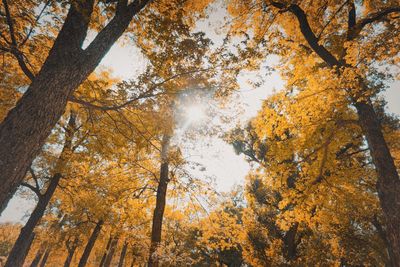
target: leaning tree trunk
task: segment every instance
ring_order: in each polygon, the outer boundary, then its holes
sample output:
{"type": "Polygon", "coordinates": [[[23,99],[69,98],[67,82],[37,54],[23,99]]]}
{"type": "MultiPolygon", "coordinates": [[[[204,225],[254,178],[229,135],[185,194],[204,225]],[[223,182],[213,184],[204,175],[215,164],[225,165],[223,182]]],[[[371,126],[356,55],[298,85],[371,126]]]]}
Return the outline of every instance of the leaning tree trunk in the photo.
{"type": "Polygon", "coordinates": [[[29,238],[33,233],[34,228],[38,223],[42,217],[44,213],[52,195],[53,195],[56,188],[61,177],[62,176],[58,173],[53,176],[45,194],[39,196],[39,200],[35,208],[24,227],[22,228],[18,237],[8,257],[6,262],[5,267],[19,267],[23,265],[25,258],[23,255],[26,255],[29,249],[29,238]]]}
{"type": "Polygon", "coordinates": [[[386,234],[389,245],[389,251],[391,251],[392,262],[396,262],[396,266],[400,266],[400,180],[394,161],[383,135],[380,123],[374,110],[371,104],[363,102],[359,102],[355,104],[359,118],[360,124],[365,135],[370,149],[370,153],[378,175],[377,190],[386,223],[386,234]]]}
{"type": "Polygon", "coordinates": [[[118,267],[123,267],[124,265],[124,263],[127,251],[128,246],[128,242],[126,241],[125,241],[122,249],[121,252],[119,260],[118,267]]]}
{"type": "Polygon", "coordinates": [[[58,185],[62,175],[60,173],[63,169],[72,151],[72,142],[76,128],[76,115],[72,110],[71,112],[66,131],[64,145],[56,164],[55,172],[45,193],[41,195],[39,188],[35,190],[39,200],[35,208],[25,226],[21,230],[20,234],[9,255],[5,266],[10,267],[17,267],[21,266],[26,258],[21,256],[23,252],[28,250],[28,241],[27,237],[33,233],[34,229],[43,216],[47,206],[51,199],[58,185]]]}
{"type": "Polygon", "coordinates": [[[44,247],[42,245],[38,250],[35,257],[32,262],[30,266],[31,267],[37,267],[43,255],[44,251],[44,247]]]}
{"type": "Polygon", "coordinates": [[[113,241],[113,237],[111,234],[110,236],[107,243],[106,247],[100,262],[99,267],[103,267],[105,261],[109,250],[110,250],[112,239],[113,241]]]}
{"type": "Polygon", "coordinates": [[[93,12],[94,0],[78,0],[72,2],[63,26],[56,39],[43,66],[28,88],[26,92],[0,125],[0,185],[0,212],[4,210],[8,202],[23,179],[28,168],[45,142],[46,139],[64,111],[69,97],[74,91],[94,70],[111,47],[123,33],[134,16],[146,5],[149,0],[139,1],[134,1],[128,5],[128,1],[118,1],[115,15],[90,44],[86,49],[82,49],[82,45],[86,37],[91,16],[93,12]]]}
{"type": "Polygon", "coordinates": [[[74,242],[71,247],[67,247],[68,252],[67,257],[64,263],[64,267],[69,267],[71,264],[73,257],[78,246],[77,242],[74,242]]]}
{"type": "Polygon", "coordinates": [[[153,217],[151,237],[150,254],[149,253],[148,267],[158,267],[159,265],[158,257],[156,254],[157,249],[161,241],[162,226],[162,222],[166,203],[166,199],[167,187],[169,180],[169,161],[168,157],[170,140],[171,137],[169,135],[165,134],[162,139],[161,158],[160,176],[157,190],[156,201],[156,206],[154,210],[153,217]]]}
{"type": "MultiPolygon", "coordinates": [[[[389,250],[393,252],[394,259],[390,260],[400,267],[400,179],[394,161],[387,144],[384,138],[381,125],[372,105],[369,100],[358,99],[354,99],[353,103],[357,111],[360,126],[367,140],[374,166],[375,166],[378,178],[377,183],[377,190],[380,203],[385,218],[387,238],[389,242],[389,250]]],[[[297,18],[299,25],[299,29],[310,47],[327,65],[336,70],[342,68],[352,68],[345,61],[346,48],[341,60],[339,60],[319,42],[308,21],[307,15],[299,5],[295,4],[287,5],[281,2],[271,1],[271,5],[281,10],[289,11],[297,18]]],[[[357,27],[355,6],[353,5],[349,12],[347,41],[353,41],[357,36],[357,27]]],[[[358,77],[359,86],[363,88],[366,93],[368,89],[362,77],[358,77]]]]}
{"type": "Polygon", "coordinates": [[[46,264],[49,257],[51,250],[49,246],[46,250],[46,251],[40,264],[40,267],[45,267],[46,264]]]}
{"type": "Polygon", "coordinates": [[[82,267],[86,266],[88,259],[96,241],[101,230],[102,226],[104,222],[101,219],[96,225],[88,241],[83,253],[79,262],[78,267],[82,267]]]}
{"type": "Polygon", "coordinates": [[[113,238],[113,239],[111,243],[110,248],[105,259],[104,265],[100,267],[110,267],[112,260],[113,257],[118,243],[119,238],[113,238]]]}

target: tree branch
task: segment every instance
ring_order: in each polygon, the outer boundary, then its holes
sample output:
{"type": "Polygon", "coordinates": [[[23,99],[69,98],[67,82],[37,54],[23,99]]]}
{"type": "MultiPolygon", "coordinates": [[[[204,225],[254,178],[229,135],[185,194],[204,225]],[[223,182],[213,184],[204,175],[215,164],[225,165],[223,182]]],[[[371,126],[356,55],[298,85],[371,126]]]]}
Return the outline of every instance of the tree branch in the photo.
{"type": "Polygon", "coordinates": [[[271,4],[282,12],[286,12],[288,11],[295,15],[300,25],[300,29],[304,37],[309,45],[313,50],[313,51],[319,55],[321,59],[325,61],[331,67],[340,65],[340,62],[323,46],[318,43],[318,39],[312,30],[305,13],[297,4],[292,4],[288,6],[282,3],[273,1],[272,0],[271,4]]]}
{"type": "Polygon", "coordinates": [[[21,186],[22,186],[26,187],[30,189],[40,198],[43,196],[40,191],[41,190],[39,190],[35,187],[27,183],[23,182],[22,181],[21,186]]]}

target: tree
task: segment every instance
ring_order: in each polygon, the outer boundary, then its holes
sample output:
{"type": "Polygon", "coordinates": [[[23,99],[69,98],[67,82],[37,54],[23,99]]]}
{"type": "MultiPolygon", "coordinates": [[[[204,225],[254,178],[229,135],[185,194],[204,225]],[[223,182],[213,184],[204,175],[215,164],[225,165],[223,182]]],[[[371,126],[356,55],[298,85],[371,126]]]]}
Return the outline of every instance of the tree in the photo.
{"type": "MultiPolygon", "coordinates": [[[[129,25],[133,17],[145,7],[148,1],[135,1],[129,4],[123,0],[119,1],[113,9],[115,14],[110,21],[98,34],[88,47],[83,50],[82,46],[87,34],[94,8],[95,0],[72,1],[62,27],[45,61],[36,75],[27,70],[26,63],[21,61],[22,55],[17,51],[17,58],[25,70],[24,72],[32,82],[24,94],[0,125],[0,158],[1,156],[0,168],[2,187],[0,194],[1,211],[3,209],[23,179],[27,170],[53,128],[63,113],[69,97],[73,92],[94,70],[101,60],[111,47],[123,33],[129,25]]],[[[23,40],[15,36],[13,18],[7,0],[3,0],[3,5],[9,30],[8,35],[13,50],[17,50],[23,40]]]]}
{"type": "Polygon", "coordinates": [[[374,106],[375,97],[384,87],[388,77],[374,66],[381,63],[390,64],[398,57],[398,50],[395,46],[399,29],[398,25],[399,21],[396,15],[400,10],[397,1],[392,1],[377,3],[370,1],[357,2],[353,1],[333,1],[328,4],[311,2],[303,2],[299,4],[291,1],[287,2],[279,1],[251,1],[247,2],[233,1],[230,5],[230,12],[235,15],[240,15],[240,19],[233,25],[234,31],[245,30],[249,28],[254,28],[254,37],[251,45],[245,54],[250,55],[252,50],[265,44],[270,46],[266,53],[279,54],[285,67],[281,73],[288,79],[288,83],[296,93],[297,88],[305,86],[317,86],[307,80],[312,76],[322,82],[319,86],[324,85],[321,90],[336,90],[346,97],[340,97],[357,110],[357,120],[367,141],[378,176],[377,185],[380,202],[383,212],[387,229],[387,237],[394,254],[394,262],[400,262],[400,223],[399,202],[400,182],[394,161],[382,131],[382,126],[374,106]],[[382,26],[382,31],[376,32],[376,25],[382,26]],[[292,23],[294,18],[297,23],[292,23]]]}

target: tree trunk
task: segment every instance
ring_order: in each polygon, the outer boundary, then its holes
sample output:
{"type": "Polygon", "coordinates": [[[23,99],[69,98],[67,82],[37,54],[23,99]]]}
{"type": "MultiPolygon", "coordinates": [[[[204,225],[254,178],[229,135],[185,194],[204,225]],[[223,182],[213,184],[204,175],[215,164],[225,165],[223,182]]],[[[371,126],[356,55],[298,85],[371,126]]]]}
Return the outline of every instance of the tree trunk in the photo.
{"type": "Polygon", "coordinates": [[[38,250],[35,257],[32,262],[30,266],[31,267],[37,267],[43,255],[44,251],[44,247],[42,245],[38,250]]]}
{"type": "MultiPolygon", "coordinates": [[[[353,103],[357,111],[359,119],[359,123],[367,140],[374,166],[375,166],[378,178],[377,185],[377,189],[378,195],[385,219],[386,227],[386,233],[389,244],[389,250],[393,252],[393,257],[392,262],[396,262],[396,266],[400,266],[400,179],[392,156],[383,135],[381,125],[372,105],[368,100],[353,99],[353,103]]],[[[313,51],[326,63],[331,67],[339,68],[344,67],[349,67],[345,61],[346,50],[340,61],[322,45],[319,42],[308,21],[307,16],[300,6],[296,4],[292,4],[287,6],[283,3],[273,1],[271,4],[278,9],[289,11],[296,16],[299,23],[299,27],[305,39],[313,51]]],[[[348,23],[348,31],[347,40],[350,41],[357,37],[355,6],[350,11],[349,17],[353,17],[348,23]]],[[[358,77],[360,85],[368,93],[368,88],[362,77],[358,77]]]]}
{"type": "Polygon", "coordinates": [[[118,267],[123,267],[124,265],[124,261],[126,256],[128,245],[127,241],[125,241],[122,249],[121,252],[119,260],[118,267]]]}
{"type": "Polygon", "coordinates": [[[118,1],[118,6],[115,16],[101,31],[86,49],[82,50],[82,45],[86,37],[89,23],[93,10],[94,0],[72,1],[63,26],[56,39],[43,66],[28,88],[26,92],[0,125],[0,185],[0,212],[2,212],[22,181],[27,170],[45,142],[51,131],[63,113],[69,97],[78,86],[92,73],[106,53],[122,34],[128,26],[132,18],[146,5],[149,0],[133,2],[127,6],[127,1],[118,1]]]}
{"type": "Polygon", "coordinates": [[[79,262],[78,267],[82,267],[86,266],[88,259],[96,241],[101,230],[102,226],[104,222],[101,219],[96,225],[87,243],[83,253],[79,262]]]}
{"type": "Polygon", "coordinates": [[[67,248],[68,252],[67,258],[66,259],[64,263],[64,267],[69,267],[71,264],[73,257],[74,254],[78,246],[76,242],[72,244],[72,246],[67,248]]]}
{"type": "Polygon", "coordinates": [[[100,262],[99,267],[103,267],[105,261],[109,250],[110,250],[111,243],[113,239],[113,237],[111,234],[110,236],[107,243],[106,247],[100,262]]]}
{"type": "Polygon", "coordinates": [[[378,195],[385,219],[386,225],[386,235],[390,247],[387,249],[392,252],[391,254],[391,261],[396,263],[396,266],[400,266],[400,181],[394,161],[383,135],[380,123],[374,110],[371,104],[363,102],[359,102],[355,104],[359,118],[360,124],[365,135],[370,149],[370,153],[378,175],[377,188],[378,195]]]}
{"type": "Polygon", "coordinates": [[[101,267],[110,267],[112,260],[113,257],[118,243],[119,238],[113,238],[113,239],[111,243],[110,248],[108,252],[103,266],[101,267]]]}
{"type": "Polygon", "coordinates": [[[28,243],[29,241],[27,237],[33,233],[34,229],[39,222],[43,216],[48,204],[50,201],[58,185],[61,178],[61,174],[70,154],[72,153],[72,142],[74,135],[76,127],[76,116],[74,112],[71,112],[66,132],[65,139],[62,151],[57,161],[55,169],[55,173],[51,179],[49,184],[44,194],[40,194],[39,188],[37,188],[37,193],[39,200],[35,208],[25,226],[21,230],[20,234],[13,247],[9,255],[5,266],[10,267],[17,267],[22,266],[25,258],[20,255],[28,249],[28,243]]]}
{"type": "Polygon", "coordinates": [[[167,187],[169,180],[169,161],[168,157],[170,140],[171,136],[164,134],[162,141],[161,156],[161,160],[160,175],[156,198],[156,206],[154,210],[153,217],[151,237],[150,254],[149,253],[148,267],[158,267],[159,265],[158,257],[155,253],[161,241],[162,227],[162,222],[166,203],[166,199],[167,187]]]}
{"type": "Polygon", "coordinates": [[[6,262],[5,267],[19,267],[23,265],[25,258],[21,255],[27,254],[30,245],[29,238],[32,234],[34,229],[42,217],[51,198],[56,188],[61,177],[58,173],[53,176],[45,194],[40,196],[38,203],[35,208],[24,227],[22,228],[18,237],[8,257],[6,262]]]}
{"type": "Polygon", "coordinates": [[[46,251],[40,264],[40,267],[45,267],[46,264],[51,251],[52,250],[48,247],[46,250],[46,251]]]}

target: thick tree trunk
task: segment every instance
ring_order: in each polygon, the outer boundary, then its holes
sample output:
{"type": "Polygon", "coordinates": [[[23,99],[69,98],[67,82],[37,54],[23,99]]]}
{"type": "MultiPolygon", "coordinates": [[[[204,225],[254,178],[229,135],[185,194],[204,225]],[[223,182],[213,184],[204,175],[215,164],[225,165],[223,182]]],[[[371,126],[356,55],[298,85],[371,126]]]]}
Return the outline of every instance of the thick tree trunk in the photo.
{"type": "Polygon", "coordinates": [[[40,267],[45,267],[46,264],[49,257],[51,250],[49,246],[46,250],[46,251],[40,264],[40,267]]]}
{"type": "Polygon", "coordinates": [[[115,253],[116,248],[118,243],[119,238],[113,238],[113,239],[111,243],[110,248],[108,252],[103,266],[101,267],[110,267],[113,257],[115,253]]]}
{"type": "MultiPolygon", "coordinates": [[[[72,152],[72,140],[74,136],[76,129],[76,116],[74,112],[71,112],[66,132],[64,144],[62,151],[57,161],[55,169],[55,173],[51,179],[49,184],[44,194],[40,194],[40,192],[37,192],[39,200],[35,208],[25,226],[21,230],[20,234],[11,251],[9,255],[5,266],[12,267],[10,266],[17,267],[22,266],[25,259],[21,253],[26,251],[28,248],[28,241],[27,237],[33,233],[34,229],[39,222],[43,216],[48,204],[50,201],[58,185],[61,178],[61,174],[60,173],[63,169],[69,156],[72,152]]],[[[39,191],[39,188],[36,189],[39,191]]]]}
{"type": "Polygon", "coordinates": [[[107,243],[106,247],[100,262],[99,267],[103,267],[105,261],[108,253],[110,249],[112,240],[113,240],[113,236],[111,234],[110,236],[107,243]]]}
{"type": "Polygon", "coordinates": [[[101,219],[96,225],[87,243],[83,253],[79,262],[78,267],[82,267],[86,266],[88,259],[96,241],[101,230],[102,226],[104,222],[101,219]]]}
{"type": "Polygon", "coordinates": [[[127,251],[128,245],[127,241],[125,241],[122,249],[121,252],[119,260],[118,267],[123,267],[124,265],[124,263],[127,251]]]}
{"type": "Polygon", "coordinates": [[[82,50],[82,45],[86,37],[88,26],[93,10],[94,0],[82,0],[72,2],[63,26],[43,66],[28,88],[26,92],[0,125],[0,184],[0,212],[4,210],[8,202],[23,179],[28,168],[40,150],[46,139],[64,111],[69,97],[78,86],[92,73],[106,53],[122,34],[128,26],[132,18],[136,14],[146,5],[149,0],[141,1],[135,1],[127,6],[127,1],[118,1],[118,7],[115,16],[86,49],[82,50]]]}
{"type": "Polygon", "coordinates": [[[55,191],[61,177],[58,173],[53,176],[45,194],[39,197],[38,203],[25,225],[21,230],[19,235],[8,257],[6,262],[5,267],[19,267],[23,265],[25,258],[21,255],[27,254],[30,245],[29,241],[29,237],[33,234],[34,229],[42,217],[51,198],[55,191]]]}
{"type": "MultiPolygon", "coordinates": [[[[358,101],[361,99],[354,99],[353,103],[357,110],[360,125],[368,143],[373,163],[375,166],[378,178],[377,185],[378,195],[385,219],[386,227],[386,233],[389,244],[389,250],[393,252],[393,257],[392,262],[394,262],[400,267],[400,182],[398,173],[392,156],[383,135],[381,125],[372,105],[367,101],[358,101]]],[[[313,51],[326,63],[331,67],[339,68],[344,67],[346,68],[351,67],[345,61],[346,49],[340,61],[322,45],[317,37],[314,33],[308,21],[307,15],[298,4],[287,5],[280,2],[272,1],[270,4],[279,9],[288,11],[295,15],[299,23],[300,30],[303,36],[313,51]]],[[[354,3],[349,12],[348,29],[347,41],[354,40],[357,36],[356,12],[354,3]]],[[[369,89],[365,84],[362,77],[359,77],[360,85],[367,93],[369,89]]]]}
{"type": "Polygon", "coordinates": [[[148,267],[159,267],[159,262],[157,258],[156,251],[161,241],[162,227],[162,223],[166,202],[166,198],[167,188],[169,180],[169,161],[168,157],[170,140],[171,137],[169,135],[165,134],[162,139],[161,158],[160,176],[157,190],[156,201],[156,206],[154,210],[153,217],[151,239],[150,251],[148,263],[148,267]]]}
{"type": "Polygon", "coordinates": [[[392,258],[391,261],[396,263],[396,266],[400,266],[400,180],[394,161],[383,135],[380,123],[374,110],[371,104],[363,102],[359,102],[355,104],[359,118],[359,122],[366,137],[369,146],[372,159],[378,175],[377,188],[378,194],[386,223],[386,234],[389,245],[390,245],[389,249],[392,258]]]}

